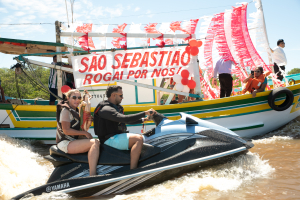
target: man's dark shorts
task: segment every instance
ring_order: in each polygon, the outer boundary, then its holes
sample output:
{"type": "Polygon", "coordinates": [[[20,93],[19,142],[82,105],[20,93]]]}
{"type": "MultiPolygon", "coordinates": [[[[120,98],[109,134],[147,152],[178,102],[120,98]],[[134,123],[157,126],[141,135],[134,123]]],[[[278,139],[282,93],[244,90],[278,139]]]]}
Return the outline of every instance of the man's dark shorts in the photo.
{"type": "MultiPolygon", "coordinates": [[[[58,90],[54,88],[49,88],[50,91],[57,96],[58,92],[58,90]]],[[[56,101],[56,97],[54,96],[50,93],[50,102],[55,102],[56,101]]]]}

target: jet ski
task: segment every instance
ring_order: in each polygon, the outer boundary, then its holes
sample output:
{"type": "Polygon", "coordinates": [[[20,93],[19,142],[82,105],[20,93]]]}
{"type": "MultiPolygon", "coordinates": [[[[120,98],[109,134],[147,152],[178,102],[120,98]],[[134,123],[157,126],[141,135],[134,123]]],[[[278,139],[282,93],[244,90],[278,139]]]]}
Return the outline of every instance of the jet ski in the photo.
{"type": "Polygon", "coordinates": [[[89,176],[89,170],[87,153],[79,154],[67,154],[59,150],[55,145],[50,148],[50,155],[44,157],[53,164],[55,168],[46,184],[26,192],[15,197],[12,199],[19,199],[29,194],[38,195],[55,191],[66,193],[74,197],[92,197],[103,195],[118,194],[154,185],[197,169],[226,162],[239,155],[247,153],[249,149],[255,146],[250,142],[244,140],[229,129],[184,113],[180,113],[182,117],[178,120],[170,120],[161,114],[157,113],[152,115],[152,119],[155,123],[156,127],[144,133],[144,143],[139,161],[138,168],[130,170],[130,151],[118,150],[105,145],[101,145],[100,150],[100,155],[98,163],[96,176],[89,176]]]}

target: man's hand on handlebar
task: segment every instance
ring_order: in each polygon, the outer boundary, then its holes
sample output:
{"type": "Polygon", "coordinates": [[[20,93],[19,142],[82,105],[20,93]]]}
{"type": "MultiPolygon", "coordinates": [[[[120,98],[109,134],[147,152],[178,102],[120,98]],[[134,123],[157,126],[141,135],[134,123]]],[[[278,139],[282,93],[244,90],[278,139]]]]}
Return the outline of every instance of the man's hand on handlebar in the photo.
{"type": "Polygon", "coordinates": [[[148,116],[155,114],[157,112],[152,108],[147,111],[145,111],[145,115],[149,115],[148,116]]]}

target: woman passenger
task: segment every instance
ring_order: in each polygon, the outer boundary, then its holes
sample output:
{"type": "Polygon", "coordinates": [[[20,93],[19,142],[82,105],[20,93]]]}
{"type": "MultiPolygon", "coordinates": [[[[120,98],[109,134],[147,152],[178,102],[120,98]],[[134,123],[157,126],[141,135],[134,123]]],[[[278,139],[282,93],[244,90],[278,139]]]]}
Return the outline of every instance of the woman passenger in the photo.
{"type": "Polygon", "coordinates": [[[57,112],[56,116],[57,120],[57,130],[56,137],[57,147],[62,151],[69,154],[75,154],[88,152],[88,159],[90,172],[90,176],[96,175],[96,169],[99,157],[99,150],[100,144],[99,140],[93,138],[89,132],[85,131],[80,131],[80,118],[78,112],[78,108],[77,108],[81,101],[81,94],[78,90],[74,89],[65,93],[67,101],[61,101],[57,106],[57,112]],[[79,139],[78,140],[79,136],[84,136],[88,139],[79,139]]]}
{"type": "Polygon", "coordinates": [[[254,75],[250,74],[249,77],[244,80],[243,83],[247,83],[244,90],[243,89],[243,94],[247,92],[248,91],[251,93],[253,98],[256,96],[256,93],[265,91],[265,88],[267,84],[267,76],[271,73],[269,72],[264,73],[263,71],[263,67],[256,67],[254,71],[254,75]]]}

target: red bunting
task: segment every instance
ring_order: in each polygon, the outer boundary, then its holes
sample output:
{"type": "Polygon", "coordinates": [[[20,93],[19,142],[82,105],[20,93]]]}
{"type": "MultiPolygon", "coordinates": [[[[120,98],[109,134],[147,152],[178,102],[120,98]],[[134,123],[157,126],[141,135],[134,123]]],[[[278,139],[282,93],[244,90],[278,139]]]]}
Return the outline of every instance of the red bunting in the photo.
{"type": "MultiPolygon", "coordinates": [[[[155,45],[161,47],[162,49],[165,45],[165,44],[163,36],[164,34],[158,31],[156,27],[157,23],[149,23],[149,25],[146,25],[144,28],[147,33],[159,33],[162,35],[156,38],[151,38],[154,40],[158,40],[158,43],[155,45]]],[[[147,41],[148,45],[150,45],[150,37],[147,41]]],[[[169,39],[168,42],[169,43],[170,43],[169,39]]]]}
{"type": "Polygon", "coordinates": [[[120,48],[122,48],[126,50],[127,50],[127,33],[119,33],[125,37],[119,39],[121,40],[119,40],[120,42],[123,41],[124,43],[125,44],[120,44],[120,48]]]}
{"type": "MultiPolygon", "coordinates": [[[[128,35],[124,35],[123,34],[127,34],[123,32],[125,31],[124,30],[127,25],[125,22],[124,24],[120,25],[118,25],[116,29],[115,27],[112,32],[114,33],[118,33],[122,34],[123,36],[125,36],[125,38],[120,38],[114,37],[112,41],[113,46],[117,48],[122,48],[120,44],[120,42],[125,40],[126,46],[126,50],[127,48],[127,41],[126,43],[127,38],[126,36],[128,35]]],[[[125,47],[124,45],[123,47],[125,47]]]]}
{"type": "Polygon", "coordinates": [[[215,31],[216,31],[215,35],[215,39],[217,46],[218,51],[220,56],[226,61],[230,60],[234,62],[236,64],[228,46],[225,34],[224,25],[224,13],[220,13],[215,15],[215,20],[216,22],[214,26],[215,26],[215,31]]]}
{"type": "Polygon", "coordinates": [[[170,24],[170,29],[174,32],[177,30],[181,31],[182,30],[181,25],[181,21],[176,21],[171,23],[170,24]]]}
{"type": "Polygon", "coordinates": [[[94,43],[93,42],[92,37],[88,37],[88,33],[92,31],[92,25],[94,24],[90,23],[92,24],[83,24],[82,26],[78,26],[76,29],[76,31],[82,33],[86,33],[86,35],[79,37],[78,41],[82,48],[87,51],[91,50],[90,47],[93,49],[95,49],[94,43]]]}

